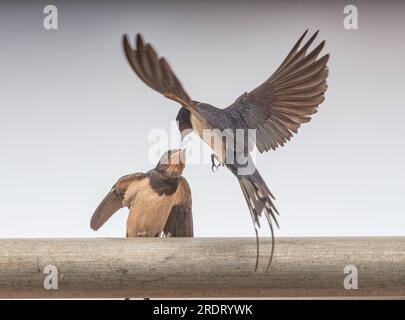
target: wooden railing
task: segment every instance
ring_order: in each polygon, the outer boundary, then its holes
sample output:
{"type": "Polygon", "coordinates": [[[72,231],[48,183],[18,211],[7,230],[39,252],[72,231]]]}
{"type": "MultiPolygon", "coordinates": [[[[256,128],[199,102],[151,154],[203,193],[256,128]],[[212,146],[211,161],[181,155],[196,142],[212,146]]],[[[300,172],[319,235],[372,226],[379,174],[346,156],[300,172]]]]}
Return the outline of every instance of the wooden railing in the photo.
{"type": "Polygon", "coordinates": [[[277,238],[274,259],[269,273],[265,276],[264,271],[270,250],[270,242],[268,238],[261,241],[261,256],[258,271],[254,271],[256,247],[254,238],[192,238],[78,239],[0,239],[0,298],[68,298],[177,297],[362,297],[396,297],[405,296],[405,237],[387,237],[357,238],[277,238]]]}

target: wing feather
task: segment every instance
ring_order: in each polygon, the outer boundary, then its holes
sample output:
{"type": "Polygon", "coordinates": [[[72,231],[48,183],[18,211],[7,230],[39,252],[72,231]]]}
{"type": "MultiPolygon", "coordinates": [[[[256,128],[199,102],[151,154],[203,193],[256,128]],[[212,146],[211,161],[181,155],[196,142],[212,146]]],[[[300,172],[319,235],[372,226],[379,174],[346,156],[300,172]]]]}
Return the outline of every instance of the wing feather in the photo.
{"type": "Polygon", "coordinates": [[[122,200],[113,188],[106,196],[102,201],[95,211],[91,219],[90,225],[92,230],[96,231],[117,211],[122,207],[122,200]]]}
{"type": "Polygon", "coordinates": [[[90,222],[90,226],[92,230],[97,230],[116,212],[123,207],[123,198],[126,190],[131,183],[137,180],[141,180],[147,176],[143,173],[135,173],[133,174],[127,175],[120,178],[117,182],[112,188],[110,192],[106,195],[93,214],[90,222]]]}
{"type": "Polygon", "coordinates": [[[244,120],[244,129],[257,129],[256,144],[258,150],[262,152],[282,146],[295,134],[303,123],[310,121],[312,115],[316,113],[318,107],[325,99],[324,95],[327,89],[326,81],[328,74],[327,62],[330,54],[318,58],[325,45],[325,40],[308,53],[309,48],[313,43],[318,34],[317,30],[301,48],[301,44],[307,33],[307,30],[299,39],[278,69],[274,72],[272,76],[252,91],[241,96],[230,106],[223,111],[231,116],[240,115],[244,120]]]}
{"type": "Polygon", "coordinates": [[[137,33],[136,42],[136,48],[132,48],[128,40],[127,34],[123,36],[123,48],[128,61],[134,71],[143,82],[156,91],[168,98],[180,103],[186,108],[190,110],[194,108],[194,105],[186,92],[167,62],[164,57],[159,57],[153,47],[148,43],[145,44],[141,35],[137,33]]]}
{"type": "Polygon", "coordinates": [[[175,203],[171,210],[163,232],[167,235],[169,234],[174,237],[194,237],[193,229],[192,206],[191,189],[185,178],[182,178],[177,191],[176,196],[175,203]]]}

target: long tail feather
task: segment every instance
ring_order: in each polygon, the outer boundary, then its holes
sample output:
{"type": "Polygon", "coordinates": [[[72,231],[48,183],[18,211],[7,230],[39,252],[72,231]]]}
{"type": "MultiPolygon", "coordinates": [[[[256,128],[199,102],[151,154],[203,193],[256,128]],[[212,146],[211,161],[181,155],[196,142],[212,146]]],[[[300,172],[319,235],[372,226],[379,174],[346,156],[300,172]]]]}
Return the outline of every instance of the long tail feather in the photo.
{"type": "Polygon", "coordinates": [[[278,212],[273,203],[272,198],[274,198],[257,170],[253,174],[244,176],[238,176],[240,185],[250,211],[255,230],[256,238],[257,251],[255,271],[257,270],[259,259],[259,245],[258,228],[260,227],[259,218],[263,212],[269,225],[271,236],[271,253],[266,268],[265,274],[267,274],[270,268],[273,258],[275,245],[275,241],[273,224],[274,222],[278,228],[278,223],[275,214],[278,212]]]}
{"type": "MultiPolygon", "coordinates": [[[[259,238],[258,231],[257,227],[260,227],[259,222],[260,221],[256,221],[255,216],[255,214],[250,205],[248,205],[254,227],[255,232],[256,244],[256,255],[255,272],[257,271],[259,260],[259,249],[260,247],[259,242],[259,238]]],[[[247,203],[249,203],[249,196],[246,190],[246,189],[241,182],[241,180],[239,180],[242,191],[245,197],[247,203]]]]}

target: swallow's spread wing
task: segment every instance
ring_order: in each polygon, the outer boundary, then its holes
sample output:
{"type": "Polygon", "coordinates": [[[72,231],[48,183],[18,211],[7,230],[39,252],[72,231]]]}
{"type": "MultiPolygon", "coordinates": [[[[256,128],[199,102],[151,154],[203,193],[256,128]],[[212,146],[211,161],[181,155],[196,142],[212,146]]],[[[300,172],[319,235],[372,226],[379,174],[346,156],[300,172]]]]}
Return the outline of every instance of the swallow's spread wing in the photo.
{"type": "Polygon", "coordinates": [[[122,200],[113,188],[102,201],[94,213],[91,219],[90,225],[93,230],[97,231],[112,215],[122,207],[122,200]]]}
{"type": "Polygon", "coordinates": [[[178,102],[188,109],[192,109],[193,107],[191,100],[183,88],[180,82],[168,64],[164,57],[159,57],[156,52],[150,44],[144,42],[140,34],[138,34],[136,38],[136,47],[134,50],[131,46],[126,35],[123,36],[123,46],[128,62],[141,80],[150,87],[168,98],[178,102]]]}
{"type": "Polygon", "coordinates": [[[135,181],[143,179],[147,176],[143,173],[136,173],[121,177],[113,187],[112,189],[102,201],[95,211],[91,219],[90,225],[93,230],[97,230],[116,212],[123,207],[123,200],[125,192],[130,184],[135,181]]]}
{"type": "Polygon", "coordinates": [[[192,204],[191,191],[190,187],[186,180],[187,179],[182,178],[177,191],[176,196],[175,203],[172,208],[164,229],[164,233],[167,235],[169,234],[174,237],[193,237],[193,229],[192,208],[192,204]]]}
{"type": "Polygon", "coordinates": [[[317,31],[300,49],[301,43],[307,32],[306,31],[291,50],[284,61],[271,77],[254,90],[241,96],[230,106],[223,111],[233,118],[239,119],[238,124],[244,129],[257,129],[256,144],[258,150],[262,152],[282,146],[296,133],[301,124],[309,121],[311,117],[317,110],[318,105],[324,101],[324,94],[327,88],[326,80],[328,73],[327,64],[329,53],[317,59],[326,41],[323,41],[314,49],[307,53],[309,47],[313,42],[318,33],[317,31]]]}

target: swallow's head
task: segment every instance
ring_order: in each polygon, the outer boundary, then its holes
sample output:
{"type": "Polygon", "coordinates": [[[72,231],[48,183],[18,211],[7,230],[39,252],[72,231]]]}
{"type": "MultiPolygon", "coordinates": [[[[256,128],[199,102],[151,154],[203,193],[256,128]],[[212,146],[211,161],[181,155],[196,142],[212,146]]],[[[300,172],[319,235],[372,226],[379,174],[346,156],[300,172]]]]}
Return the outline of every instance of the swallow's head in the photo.
{"type": "Polygon", "coordinates": [[[181,133],[181,139],[183,140],[187,134],[191,132],[193,128],[191,121],[190,111],[183,107],[179,110],[176,119],[180,133],[181,133]]]}
{"type": "Polygon", "coordinates": [[[183,171],[185,167],[186,156],[185,155],[186,149],[173,149],[164,153],[157,165],[156,169],[165,174],[172,176],[181,176],[183,171]]]}

